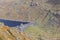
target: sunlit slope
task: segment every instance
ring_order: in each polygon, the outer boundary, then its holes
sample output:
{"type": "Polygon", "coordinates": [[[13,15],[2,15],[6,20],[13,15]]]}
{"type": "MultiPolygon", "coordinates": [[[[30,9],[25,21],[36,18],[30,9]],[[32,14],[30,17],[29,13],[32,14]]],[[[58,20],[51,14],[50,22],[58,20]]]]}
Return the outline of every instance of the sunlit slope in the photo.
{"type": "Polygon", "coordinates": [[[30,35],[30,38],[32,38],[32,40],[60,40],[60,32],[58,32],[60,29],[56,28],[58,27],[53,27],[49,29],[44,27],[41,27],[41,25],[39,26],[35,25],[37,26],[32,26],[25,30],[26,33],[30,35]],[[57,31],[57,29],[58,29],[58,30],[57,31]]]}
{"type": "Polygon", "coordinates": [[[7,26],[5,26],[2,24],[0,24],[0,40],[32,40],[28,37],[30,36],[28,36],[24,33],[22,33],[16,28],[11,28],[7,26]]]}

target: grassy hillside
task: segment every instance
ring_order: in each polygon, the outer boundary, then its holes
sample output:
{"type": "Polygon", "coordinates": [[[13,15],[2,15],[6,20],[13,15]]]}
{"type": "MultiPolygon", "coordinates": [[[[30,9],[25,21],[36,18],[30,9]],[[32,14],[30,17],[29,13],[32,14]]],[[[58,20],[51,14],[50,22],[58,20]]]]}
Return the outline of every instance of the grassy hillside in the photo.
{"type": "Polygon", "coordinates": [[[36,25],[33,26],[28,28],[28,29],[25,30],[25,32],[29,34],[31,36],[32,40],[60,40],[60,4],[59,4],[54,5],[56,4],[53,3],[58,3],[58,2],[59,1],[59,3],[60,3],[60,2],[59,0],[5,0],[1,0],[0,3],[0,18],[12,20],[16,20],[21,21],[19,20],[26,21],[30,21],[35,23],[36,25]]]}
{"type": "Polygon", "coordinates": [[[28,34],[29,34],[30,38],[32,38],[32,40],[60,40],[60,32],[56,32],[58,31],[56,27],[50,29],[39,26],[32,26],[30,27],[24,31],[28,34]]]}

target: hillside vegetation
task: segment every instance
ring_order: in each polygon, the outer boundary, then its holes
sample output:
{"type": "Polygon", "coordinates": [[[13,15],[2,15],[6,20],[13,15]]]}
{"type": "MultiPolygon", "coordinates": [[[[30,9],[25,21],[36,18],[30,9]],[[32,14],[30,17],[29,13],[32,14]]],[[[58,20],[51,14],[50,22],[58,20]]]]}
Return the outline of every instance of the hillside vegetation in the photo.
{"type": "MultiPolygon", "coordinates": [[[[34,22],[36,24],[32,26],[31,26],[24,31],[26,34],[30,35],[29,37],[32,38],[32,40],[60,40],[60,0],[2,0],[0,1],[0,17],[1,19],[15,20],[16,21],[17,20],[17,21],[31,21],[31,22],[34,22]]],[[[3,36],[3,39],[5,36],[3,36]]],[[[2,29],[1,31],[3,31],[2,29]]],[[[3,34],[1,33],[1,35],[3,34]]],[[[15,38],[13,40],[15,40],[15,38]]],[[[9,28],[10,31],[10,28],[9,28]]],[[[16,31],[19,32],[19,31],[16,31]]],[[[4,30],[6,29],[6,28],[4,30]]],[[[3,27],[4,28],[4,27],[3,27]]],[[[12,30],[12,29],[11,29],[12,30]]],[[[15,30],[15,29],[14,29],[15,30]]],[[[5,31],[4,31],[5,32],[5,31]]],[[[14,32],[13,32],[14,33],[14,32]]],[[[5,34],[4,34],[5,35],[5,34]]],[[[8,35],[8,34],[7,34],[8,35]]],[[[10,35],[10,34],[9,34],[10,35]]],[[[19,37],[19,36],[18,37],[19,37]]],[[[24,37],[25,38],[25,37],[24,37]]],[[[23,39],[23,38],[22,38],[23,39]]],[[[24,39],[25,40],[25,39],[24,39]]]]}

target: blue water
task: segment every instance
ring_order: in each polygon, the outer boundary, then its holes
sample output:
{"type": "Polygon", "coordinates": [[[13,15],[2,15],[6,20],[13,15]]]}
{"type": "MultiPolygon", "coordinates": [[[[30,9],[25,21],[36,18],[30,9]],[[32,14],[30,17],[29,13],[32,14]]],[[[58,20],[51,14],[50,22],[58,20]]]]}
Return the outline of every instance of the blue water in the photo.
{"type": "Polygon", "coordinates": [[[14,21],[2,19],[0,19],[0,22],[3,22],[5,26],[16,27],[16,26],[20,26],[21,24],[25,25],[23,24],[28,24],[30,22],[24,22],[18,21],[14,21]]]}

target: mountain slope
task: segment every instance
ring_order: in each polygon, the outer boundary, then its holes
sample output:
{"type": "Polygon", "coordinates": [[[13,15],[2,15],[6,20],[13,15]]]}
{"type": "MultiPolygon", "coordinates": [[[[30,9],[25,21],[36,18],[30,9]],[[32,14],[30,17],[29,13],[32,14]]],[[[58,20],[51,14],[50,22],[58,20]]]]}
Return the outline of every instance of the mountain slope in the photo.
{"type": "Polygon", "coordinates": [[[20,30],[16,29],[18,28],[11,28],[13,27],[4,26],[1,22],[0,25],[0,40],[32,40],[28,37],[27,36],[25,33],[21,33],[20,30]]]}

